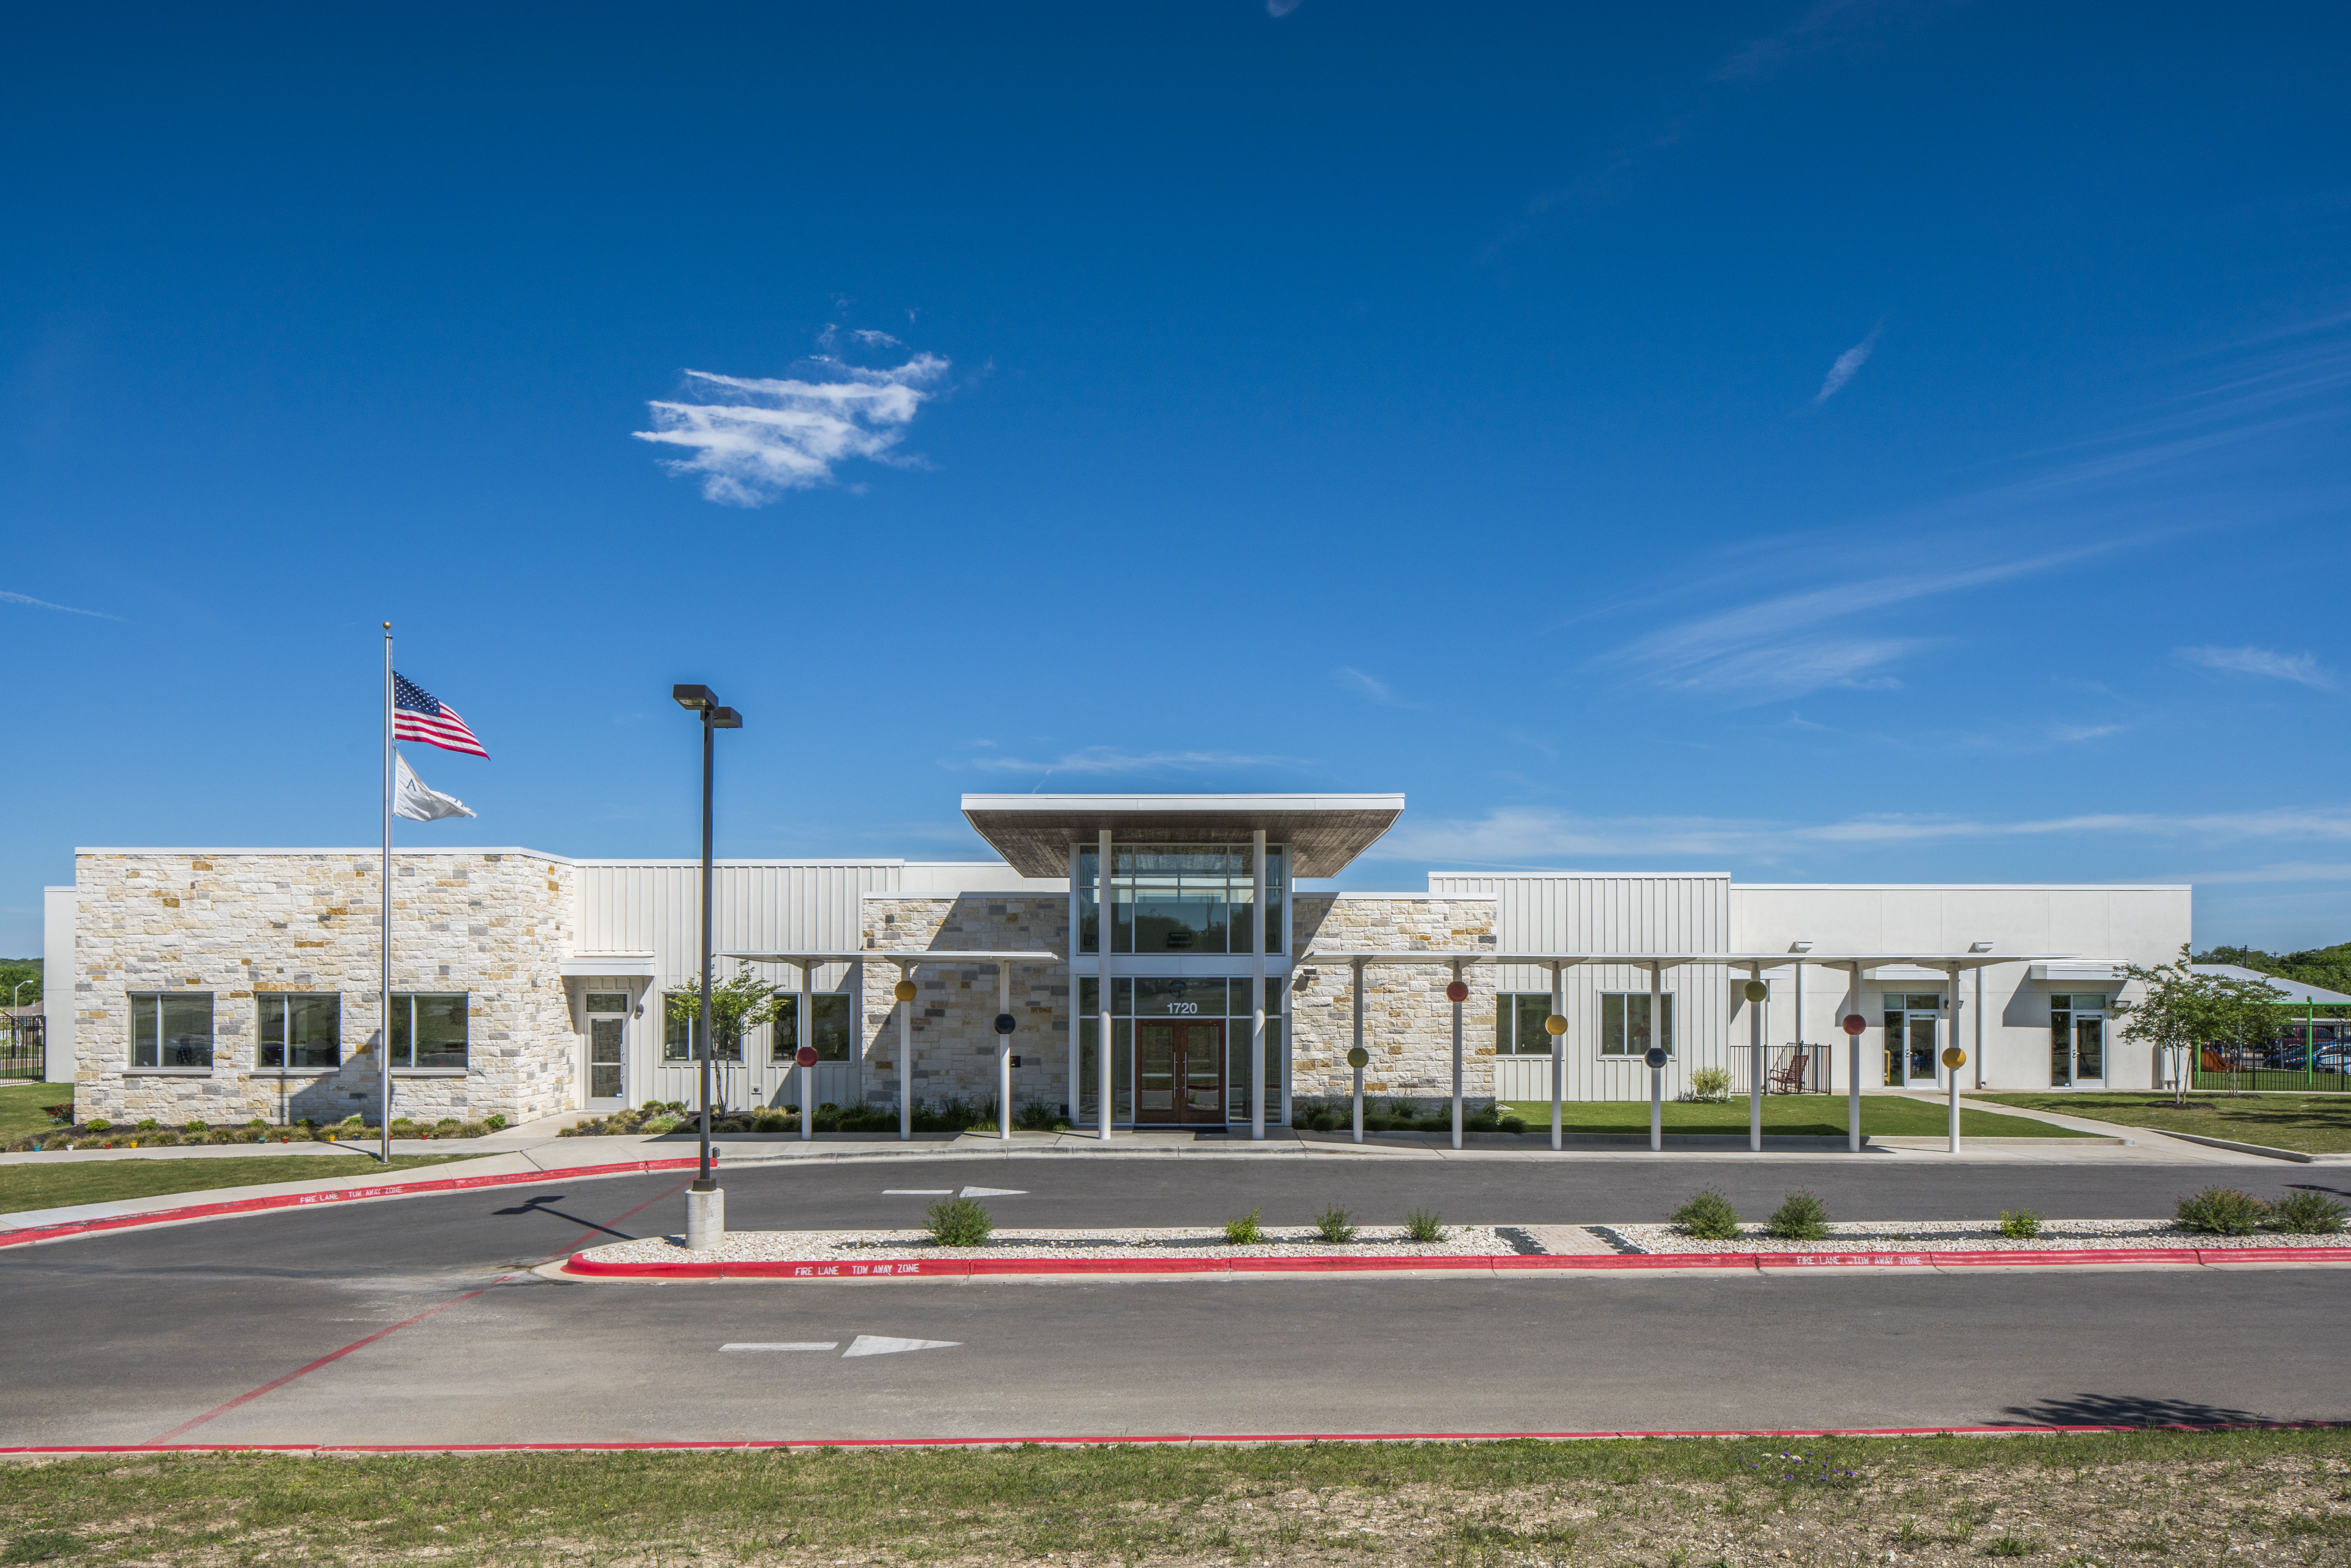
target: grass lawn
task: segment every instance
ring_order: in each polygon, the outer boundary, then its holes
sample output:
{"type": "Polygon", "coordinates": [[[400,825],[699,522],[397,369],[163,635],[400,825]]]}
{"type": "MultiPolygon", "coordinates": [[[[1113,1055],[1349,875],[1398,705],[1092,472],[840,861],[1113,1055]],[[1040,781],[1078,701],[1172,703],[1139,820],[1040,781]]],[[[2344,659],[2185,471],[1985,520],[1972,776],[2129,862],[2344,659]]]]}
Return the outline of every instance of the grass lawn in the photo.
{"type": "MultiPolygon", "coordinates": [[[[60,1157],[54,1166],[31,1162],[0,1166],[0,1214],[244,1186],[367,1175],[386,1168],[376,1159],[358,1155],[312,1156],[256,1155],[248,1156],[145,1159],[75,1160],[60,1157]]],[[[476,1157],[468,1155],[393,1156],[391,1168],[404,1169],[476,1157]]]]}
{"type": "MultiPolygon", "coordinates": [[[[1764,1129],[1767,1134],[1847,1135],[1848,1101],[1841,1095],[1767,1095],[1764,1101],[1764,1129]]],[[[1864,1094],[1861,1101],[1864,1134],[1888,1136],[1940,1136],[1948,1132],[1948,1107],[1903,1097],[1864,1094]]],[[[1568,1102],[1563,1108],[1563,1128],[1570,1133],[1647,1133],[1649,1106],[1646,1101],[1632,1102],[1568,1102]]],[[[1745,1133],[1749,1125],[1750,1102],[1742,1097],[1720,1104],[1667,1101],[1662,1108],[1666,1132],[1745,1133]]],[[[1961,1135],[2034,1137],[2079,1135],[2046,1123],[1963,1108],[1961,1135]]],[[[1549,1101],[1504,1103],[1533,1130],[1548,1134],[1551,1114],[1549,1101]]]]}
{"type": "Polygon", "coordinates": [[[0,1143],[47,1131],[52,1124],[40,1107],[47,1104],[68,1103],[73,1100],[73,1084],[11,1082],[0,1087],[0,1143]]]}
{"type": "Polygon", "coordinates": [[[1862,1440],[1622,1440],[1230,1448],[1131,1448],[335,1458],[204,1456],[69,1460],[0,1471],[0,1563],[354,1563],[653,1565],[671,1563],[1853,1563],[1898,1558],[1915,1568],[2016,1555],[2055,1565],[2144,1562],[2338,1562],[2351,1538],[2351,1432],[2305,1430],[1862,1440]]]}
{"type": "Polygon", "coordinates": [[[2270,1093],[2233,1097],[2205,1092],[2191,1093],[2183,1106],[2167,1093],[2091,1092],[1985,1093],[1973,1098],[2160,1131],[2181,1132],[2313,1153],[2351,1153],[2351,1097],[2270,1093]]]}

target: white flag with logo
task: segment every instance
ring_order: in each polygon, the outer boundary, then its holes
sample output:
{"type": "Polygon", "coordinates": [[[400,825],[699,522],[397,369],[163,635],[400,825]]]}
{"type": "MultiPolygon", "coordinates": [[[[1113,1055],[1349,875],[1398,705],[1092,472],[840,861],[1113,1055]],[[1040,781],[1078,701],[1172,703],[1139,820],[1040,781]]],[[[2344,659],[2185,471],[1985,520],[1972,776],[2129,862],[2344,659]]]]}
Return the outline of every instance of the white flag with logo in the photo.
{"type": "Polygon", "coordinates": [[[456,816],[472,818],[477,815],[454,797],[435,791],[423,783],[412,770],[402,756],[395,751],[396,771],[395,814],[414,821],[430,821],[456,816]]]}

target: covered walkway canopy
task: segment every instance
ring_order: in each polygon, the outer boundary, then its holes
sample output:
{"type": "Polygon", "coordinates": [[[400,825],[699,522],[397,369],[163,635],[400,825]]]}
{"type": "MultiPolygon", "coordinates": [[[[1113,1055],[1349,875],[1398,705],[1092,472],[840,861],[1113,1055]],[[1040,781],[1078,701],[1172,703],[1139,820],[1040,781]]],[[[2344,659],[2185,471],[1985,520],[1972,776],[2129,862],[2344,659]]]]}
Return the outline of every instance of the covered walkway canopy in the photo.
{"type": "MultiPolygon", "coordinates": [[[[1694,964],[1747,969],[1754,980],[1767,968],[1795,967],[1800,1037],[1802,965],[1848,969],[1857,993],[1865,968],[1909,967],[1943,971],[1951,980],[1950,1002],[1956,1036],[1959,973],[2002,963],[2074,961],[2078,954],[1995,954],[1987,947],[1964,953],[1781,951],[1776,953],[1660,951],[1507,952],[1482,946],[1467,949],[1382,950],[1311,947],[1299,956],[1299,965],[1347,963],[1353,972],[1353,1090],[1355,1138],[1363,1137],[1364,968],[1372,964],[1449,966],[1458,983],[1463,968],[1475,965],[1549,967],[1552,973],[1552,1130],[1553,1149],[1562,1147],[1565,1059],[1562,974],[1570,967],[1590,963],[1645,967],[1650,971],[1650,1018],[1660,1017],[1663,970],[1694,964]]],[[[1452,1144],[1458,1149],[1463,1145],[1464,1040],[1462,1009],[1467,991],[1452,987],[1452,1144]]],[[[1750,1016],[1753,1061],[1749,1146],[1761,1151],[1763,1078],[1761,1019],[1759,1010],[1750,1016]]],[[[1850,1150],[1860,1151],[1860,1040],[1849,1033],[1848,1113],[1850,1150]]],[[[1651,1148],[1661,1149],[1662,1067],[1652,1064],[1651,1148]]],[[[1951,1074],[1950,1146],[1959,1149],[1956,1071],[1951,1074]]],[[[1975,1056],[1981,1071],[1983,1009],[1978,1007],[1975,1056]]]]}

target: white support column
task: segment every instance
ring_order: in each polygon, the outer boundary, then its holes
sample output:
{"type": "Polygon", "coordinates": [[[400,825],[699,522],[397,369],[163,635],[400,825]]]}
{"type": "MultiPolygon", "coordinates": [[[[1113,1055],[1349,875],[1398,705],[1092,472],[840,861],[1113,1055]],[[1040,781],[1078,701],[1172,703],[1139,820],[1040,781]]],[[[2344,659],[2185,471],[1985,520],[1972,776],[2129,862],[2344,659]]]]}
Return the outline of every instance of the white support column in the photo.
{"type": "MultiPolygon", "coordinates": [[[[1661,963],[1653,960],[1650,964],[1651,978],[1650,989],[1649,1043],[1652,1048],[1663,1048],[1667,1038],[1664,1017],[1661,963]]],[[[1651,1069],[1652,1083],[1650,1129],[1650,1147],[1653,1152],[1662,1152],[1662,1091],[1664,1069],[1661,1065],[1651,1069]]]]}
{"type": "MultiPolygon", "coordinates": [[[[1076,1014],[1078,979],[1072,972],[1071,1019],[1067,1040],[1066,1085],[1068,1127],[1074,1129],[1081,1113],[1080,1098],[1081,1020],[1076,1014]]],[[[1076,956],[1081,946],[1079,894],[1080,844],[1072,841],[1069,849],[1071,892],[1069,909],[1071,968],[1074,972],[1076,956]]],[[[1096,890],[1098,953],[1107,943],[1107,926],[1101,909],[1099,885],[1096,890]]]]}
{"type": "Polygon", "coordinates": [[[1984,1040],[1984,1013],[1985,966],[1979,966],[1974,972],[1976,992],[1973,1031],[1974,1061],[1974,1088],[1980,1092],[1985,1087],[1984,1040]]]}
{"type": "MultiPolygon", "coordinates": [[[[1792,1001],[1794,1026],[1794,1044],[1797,1052],[1805,1054],[1807,1070],[1811,1065],[1809,1053],[1805,1045],[1805,1020],[1803,978],[1804,963],[1800,956],[1793,965],[1792,1001]]],[[[1823,1089],[1833,1092],[1833,1073],[1827,1070],[1823,1072],[1823,1089]]]]}
{"type": "MultiPolygon", "coordinates": [[[[1564,1032],[1551,1034],[1552,1060],[1552,1146],[1555,1152],[1562,1151],[1563,1145],[1564,1032]]],[[[1551,967],[1551,1012],[1555,1017],[1564,1018],[1562,966],[1555,961],[1551,967]]]]}
{"type": "MultiPolygon", "coordinates": [[[[810,1016],[815,998],[813,980],[816,966],[812,961],[801,964],[802,993],[796,1013],[795,1061],[800,1051],[811,1043],[812,1019],[810,1016]]],[[[812,1121],[815,1111],[814,1065],[799,1066],[799,1132],[800,1140],[812,1140],[812,1121]]]]}
{"type": "MultiPolygon", "coordinates": [[[[1849,1152],[1858,1154],[1862,1147],[1860,1085],[1861,1082],[1862,1036],[1859,1032],[1849,1034],[1849,1152]]],[[[1857,960],[1850,965],[1853,1011],[1855,1015],[1865,1017],[1862,1012],[1862,964],[1857,960]]]]}
{"type": "MultiPolygon", "coordinates": [[[[1949,1152],[1954,1155],[1960,1153],[1959,1071],[1956,1067],[1945,1068],[1949,1091],[1949,1152]]],[[[1946,1044],[1954,1047],[1958,1046],[1960,1002],[1959,987],[1960,967],[1954,962],[1948,967],[1949,988],[1948,998],[1949,1025],[1946,1032],[1946,1044]]]]}
{"type": "MultiPolygon", "coordinates": [[[[1012,1134],[1011,1089],[1011,1035],[1000,1033],[998,1037],[999,1131],[1000,1138],[1008,1143],[1012,1134]]],[[[1008,960],[999,963],[999,1015],[1009,1014],[1011,963],[1008,960]]]]}
{"type": "MultiPolygon", "coordinates": [[[[1765,1042],[1765,1000],[1750,1000],[1750,1053],[1752,1076],[1750,1089],[1750,1152],[1761,1152],[1762,1145],[1762,1115],[1766,1061],[1765,1042]]],[[[1762,983],[1761,964],[1750,965],[1750,984],[1762,983]]]]}
{"type": "MultiPolygon", "coordinates": [[[[1464,1016],[1466,999],[1451,1001],[1452,1033],[1451,1054],[1451,1116],[1452,1147],[1458,1150],[1464,1146],[1464,1016]]],[[[1460,960],[1452,963],[1452,988],[1465,987],[1464,970],[1460,960]]]]}
{"type": "Polygon", "coordinates": [[[1262,1140],[1265,1132],[1266,1022],[1266,890],[1265,863],[1267,846],[1266,830],[1252,830],[1251,978],[1251,1076],[1249,1093],[1252,1140],[1262,1140]]]}
{"type": "Polygon", "coordinates": [[[1112,1065],[1115,1041],[1113,951],[1114,945],[1114,883],[1112,831],[1106,828],[1099,831],[1096,895],[1098,914],[1098,971],[1097,1127],[1099,1139],[1106,1145],[1112,1138],[1113,1071],[1112,1065]]]}
{"type": "MultiPolygon", "coordinates": [[[[1351,960],[1353,994],[1353,1043],[1354,1051],[1364,1051],[1364,1038],[1365,960],[1360,957],[1351,960]]],[[[1364,1142],[1364,1085],[1365,1071],[1364,1065],[1353,1065],[1353,1140],[1357,1145],[1364,1142]]]]}
{"type": "MultiPolygon", "coordinates": [[[[915,1000],[908,999],[899,1003],[899,1036],[898,1066],[901,1141],[912,1141],[912,1092],[913,1079],[911,1037],[911,1021],[915,1000]]],[[[902,979],[912,983],[913,970],[912,965],[901,964],[900,970],[902,979]]]]}

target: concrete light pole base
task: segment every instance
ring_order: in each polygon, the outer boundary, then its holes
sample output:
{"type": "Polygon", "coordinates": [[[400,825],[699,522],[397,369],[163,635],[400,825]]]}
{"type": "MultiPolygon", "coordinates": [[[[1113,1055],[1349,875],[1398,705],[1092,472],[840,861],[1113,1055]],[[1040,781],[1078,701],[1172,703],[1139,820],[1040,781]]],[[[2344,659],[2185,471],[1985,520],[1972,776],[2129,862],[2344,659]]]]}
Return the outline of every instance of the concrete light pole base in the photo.
{"type": "Polygon", "coordinates": [[[691,1190],[687,1193],[686,1245],[690,1249],[706,1249],[722,1241],[726,1233],[724,1191],[715,1185],[708,1190],[691,1190]]]}

